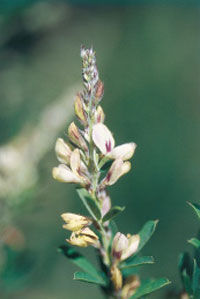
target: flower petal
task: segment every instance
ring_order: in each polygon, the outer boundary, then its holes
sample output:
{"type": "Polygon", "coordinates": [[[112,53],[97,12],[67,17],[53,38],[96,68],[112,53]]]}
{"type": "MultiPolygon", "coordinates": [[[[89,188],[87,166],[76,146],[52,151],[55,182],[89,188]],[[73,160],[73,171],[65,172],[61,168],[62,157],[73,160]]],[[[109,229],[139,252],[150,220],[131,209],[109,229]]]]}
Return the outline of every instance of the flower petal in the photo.
{"type": "Polygon", "coordinates": [[[96,111],[95,112],[95,119],[96,123],[103,123],[105,118],[105,115],[103,110],[101,106],[99,105],[96,111]]]}
{"type": "Polygon", "coordinates": [[[74,173],[78,176],[80,176],[80,168],[81,164],[80,153],[79,149],[75,149],[72,153],[70,159],[70,165],[71,169],[73,172],[74,173]]]}
{"type": "Polygon", "coordinates": [[[58,167],[54,167],[52,171],[53,178],[61,182],[72,183],[81,183],[81,179],[70,170],[66,165],[62,164],[61,163],[58,167]]]}
{"type": "Polygon", "coordinates": [[[137,234],[132,236],[128,239],[128,246],[123,252],[121,256],[121,260],[125,260],[126,259],[135,253],[136,253],[137,250],[140,242],[140,236],[137,234]]]}
{"type": "Polygon", "coordinates": [[[120,145],[114,148],[112,151],[108,156],[108,157],[112,159],[116,159],[121,158],[123,160],[128,160],[132,157],[134,153],[136,148],[136,144],[132,142],[133,143],[128,143],[120,145]]]}
{"type": "Polygon", "coordinates": [[[93,140],[95,144],[104,155],[108,154],[109,153],[113,150],[115,143],[114,139],[111,132],[110,131],[104,124],[100,123],[99,123],[95,125],[94,124],[92,135],[93,140]]]}
{"type": "Polygon", "coordinates": [[[123,234],[119,232],[117,232],[113,240],[112,247],[112,253],[113,257],[114,257],[119,260],[120,260],[121,256],[123,252],[128,246],[129,242],[127,237],[123,234]]]}
{"type": "Polygon", "coordinates": [[[71,213],[65,213],[61,215],[61,216],[66,223],[66,224],[63,225],[63,228],[73,231],[77,231],[80,230],[87,225],[89,225],[91,224],[91,220],[89,218],[79,215],[71,213]]]}
{"type": "Polygon", "coordinates": [[[86,143],[83,137],[82,137],[78,128],[75,124],[76,123],[72,122],[69,127],[68,130],[68,135],[71,141],[79,147],[85,150],[86,151],[88,151],[88,148],[86,143]]]}
{"type": "Polygon", "coordinates": [[[72,151],[71,150],[67,143],[65,143],[65,142],[62,138],[58,138],[56,142],[55,149],[56,155],[58,160],[62,163],[67,163],[65,164],[69,165],[70,157],[72,151]]]}
{"type": "Polygon", "coordinates": [[[120,177],[128,172],[131,168],[131,163],[127,161],[125,162],[124,163],[122,159],[116,159],[112,164],[108,172],[106,177],[105,178],[102,182],[102,185],[113,185],[120,177]]]}

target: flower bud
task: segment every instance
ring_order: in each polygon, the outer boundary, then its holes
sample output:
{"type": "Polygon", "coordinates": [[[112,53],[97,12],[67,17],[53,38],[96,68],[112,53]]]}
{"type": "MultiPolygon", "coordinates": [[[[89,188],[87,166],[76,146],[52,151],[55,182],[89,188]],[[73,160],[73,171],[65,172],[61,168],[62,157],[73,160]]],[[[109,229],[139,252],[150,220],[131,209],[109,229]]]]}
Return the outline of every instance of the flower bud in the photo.
{"type": "Polygon", "coordinates": [[[113,240],[112,247],[112,255],[115,259],[120,260],[121,258],[121,256],[124,250],[127,248],[128,244],[128,238],[123,234],[119,232],[117,232],[113,240]]]}
{"type": "Polygon", "coordinates": [[[87,120],[85,112],[83,106],[83,101],[80,94],[77,94],[74,105],[75,111],[75,113],[81,122],[85,125],[87,124],[87,120]]]}
{"type": "Polygon", "coordinates": [[[102,99],[104,91],[104,85],[102,81],[100,80],[98,80],[96,87],[96,92],[95,96],[98,101],[100,101],[102,99]]]}
{"type": "Polygon", "coordinates": [[[107,156],[111,159],[116,159],[121,158],[123,160],[128,160],[132,157],[134,153],[136,148],[136,144],[132,142],[133,143],[129,143],[123,144],[114,148],[110,154],[107,156]]]}
{"type": "Polygon", "coordinates": [[[102,182],[102,184],[109,185],[109,186],[114,184],[120,177],[126,173],[131,169],[131,165],[130,162],[123,162],[123,160],[121,159],[116,159],[112,164],[108,172],[106,177],[105,178],[102,182]]]}
{"type": "Polygon", "coordinates": [[[91,220],[89,218],[79,215],[71,213],[65,213],[61,215],[61,216],[66,223],[66,224],[63,225],[63,228],[73,231],[78,231],[82,229],[84,227],[91,224],[91,220]]]}
{"type": "Polygon", "coordinates": [[[72,122],[69,127],[68,130],[68,134],[71,141],[79,147],[81,147],[83,150],[88,151],[88,148],[85,141],[81,135],[78,128],[77,127],[74,122],[72,122]]]}
{"type": "Polygon", "coordinates": [[[81,183],[82,181],[80,177],[79,177],[70,170],[70,168],[63,164],[61,164],[57,167],[54,167],[52,171],[53,178],[61,182],[70,183],[81,183]]]}
{"type": "Polygon", "coordinates": [[[70,157],[72,151],[71,150],[67,143],[65,143],[65,142],[62,138],[58,138],[56,142],[55,149],[56,155],[58,160],[62,163],[69,165],[70,157]]]}
{"type": "Polygon", "coordinates": [[[123,251],[121,257],[121,261],[125,260],[126,259],[135,253],[136,253],[137,250],[140,242],[140,237],[137,233],[136,235],[130,236],[128,239],[128,245],[123,251]]]}
{"type": "Polygon", "coordinates": [[[122,287],[122,275],[120,271],[115,264],[111,267],[111,280],[113,283],[114,287],[116,291],[120,290],[122,287]]]}
{"type": "Polygon", "coordinates": [[[92,137],[95,144],[104,155],[105,155],[113,150],[115,143],[114,139],[111,132],[109,130],[105,125],[101,123],[97,123],[93,128],[92,137]]]}
{"type": "Polygon", "coordinates": [[[129,297],[133,296],[137,289],[140,285],[140,281],[138,276],[136,275],[132,275],[128,277],[126,278],[128,279],[126,279],[123,287],[121,293],[121,298],[126,299],[131,298],[129,297]]]}
{"type": "Polygon", "coordinates": [[[103,123],[105,118],[105,115],[103,110],[101,106],[98,106],[97,110],[95,112],[95,119],[96,123],[103,123]]]}

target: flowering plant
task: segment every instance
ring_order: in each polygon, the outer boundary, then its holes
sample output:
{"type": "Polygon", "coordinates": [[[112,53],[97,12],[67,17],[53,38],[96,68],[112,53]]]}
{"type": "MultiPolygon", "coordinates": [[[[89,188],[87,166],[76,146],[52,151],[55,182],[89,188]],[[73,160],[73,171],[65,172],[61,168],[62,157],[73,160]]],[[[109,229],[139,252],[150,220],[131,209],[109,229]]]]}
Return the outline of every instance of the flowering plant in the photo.
{"type": "Polygon", "coordinates": [[[74,279],[99,285],[107,297],[124,299],[133,298],[140,298],[170,283],[167,278],[142,280],[138,274],[138,267],[145,264],[152,264],[155,260],[150,256],[141,256],[140,251],[148,241],[154,232],[156,227],[157,221],[148,221],[144,226],[139,233],[126,235],[118,231],[117,227],[113,219],[124,210],[124,207],[112,206],[110,198],[107,191],[108,187],[116,183],[120,177],[126,174],[131,168],[130,160],[134,154],[136,147],[136,143],[132,142],[116,146],[113,135],[104,123],[105,115],[100,103],[104,92],[104,86],[99,76],[96,64],[96,58],[95,53],[92,48],[88,49],[81,47],[82,68],[82,72],[84,87],[83,91],[77,94],[74,105],[76,115],[80,123],[81,129],[73,121],[69,126],[68,130],[69,144],[59,137],[56,143],[55,149],[58,160],[61,164],[57,167],[53,168],[53,178],[61,182],[77,184],[77,192],[88,212],[87,216],[78,215],[68,212],[61,215],[65,223],[62,228],[71,231],[71,235],[67,241],[71,246],[84,247],[93,246],[99,258],[101,270],[97,270],[88,260],[69,245],[61,246],[60,249],[64,254],[68,258],[84,271],[74,273],[74,279]]]}

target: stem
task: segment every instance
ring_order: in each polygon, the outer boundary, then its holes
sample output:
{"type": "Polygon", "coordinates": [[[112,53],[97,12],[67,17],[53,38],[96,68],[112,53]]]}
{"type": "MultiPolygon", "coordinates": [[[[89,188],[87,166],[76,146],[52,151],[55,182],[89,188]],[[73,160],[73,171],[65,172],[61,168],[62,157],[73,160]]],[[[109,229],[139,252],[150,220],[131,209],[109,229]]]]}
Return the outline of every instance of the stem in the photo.
{"type": "MultiPolygon", "coordinates": [[[[98,184],[98,179],[100,175],[99,169],[98,171],[96,168],[96,166],[94,160],[94,155],[93,157],[94,151],[94,146],[92,138],[93,119],[92,112],[92,103],[93,97],[91,96],[89,104],[88,120],[89,130],[89,164],[88,166],[91,172],[92,182],[92,193],[94,197],[94,201],[95,199],[98,205],[99,203],[99,201],[96,195],[97,188],[98,184]]],[[[102,221],[98,221],[97,219],[98,226],[99,224],[100,231],[102,238],[102,242],[103,248],[105,252],[105,257],[104,261],[107,266],[110,266],[110,262],[109,245],[109,240],[108,240],[106,232],[102,223],[102,221]]]]}

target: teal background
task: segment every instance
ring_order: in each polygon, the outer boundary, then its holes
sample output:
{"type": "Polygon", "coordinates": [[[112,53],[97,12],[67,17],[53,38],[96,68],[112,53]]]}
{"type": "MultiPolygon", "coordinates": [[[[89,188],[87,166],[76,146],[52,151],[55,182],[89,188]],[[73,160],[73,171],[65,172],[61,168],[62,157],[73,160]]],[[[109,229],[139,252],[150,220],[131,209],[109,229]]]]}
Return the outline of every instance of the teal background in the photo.
{"type": "MultiPolygon", "coordinates": [[[[127,210],[117,220],[121,232],[137,233],[146,220],[160,219],[156,233],[142,252],[155,256],[157,264],[144,268],[143,275],[157,277],[166,276],[174,283],[167,290],[180,287],[177,266],[178,254],[184,250],[190,250],[190,246],[186,241],[197,233],[198,222],[186,201],[199,202],[200,148],[200,122],[199,111],[200,107],[199,94],[200,62],[199,9],[198,5],[179,5],[178,1],[170,4],[160,2],[137,5],[116,5],[114,1],[107,5],[90,5],[82,1],[57,2],[25,1],[2,1],[0,5],[0,128],[0,142],[1,146],[11,142],[27,127],[27,132],[35,128],[44,110],[56,100],[63,92],[81,80],[80,44],[93,45],[97,53],[97,59],[100,75],[105,84],[105,93],[102,103],[106,116],[106,123],[114,134],[117,144],[132,141],[136,142],[138,146],[133,160],[132,171],[121,179],[118,183],[109,189],[114,204],[127,206],[127,210]]],[[[72,185],[62,184],[52,180],[51,170],[57,163],[54,152],[54,145],[56,138],[52,137],[51,144],[36,166],[39,177],[35,184],[15,197],[7,195],[0,200],[3,211],[2,222],[16,227],[25,235],[25,248],[29,253],[28,258],[21,261],[14,271],[15,278],[10,279],[4,276],[1,280],[1,298],[5,299],[43,299],[104,298],[96,287],[74,282],[72,278],[76,267],[70,264],[62,255],[57,253],[56,248],[64,242],[67,233],[62,229],[60,214],[66,211],[79,212],[84,211],[72,185]],[[27,259],[28,270],[19,282],[19,271],[27,259]]],[[[66,123],[56,136],[62,136],[73,116],[66,118],[66,123]]],[[[149,298],[165,298],[166,289],[149,298]]],[[[88,256],[93,255],[91,248],[82,250],[88,256]]],[[[6,256],[2,253],[2,258],[6,264],[6,256]]],[[[33,148],[29,159],[37,149],[33,148]]]]}

